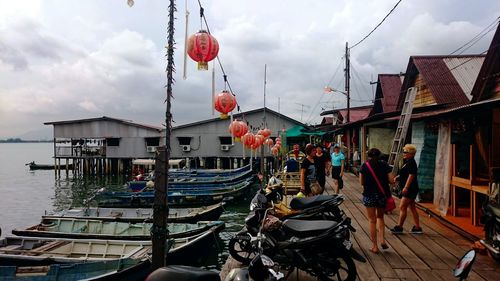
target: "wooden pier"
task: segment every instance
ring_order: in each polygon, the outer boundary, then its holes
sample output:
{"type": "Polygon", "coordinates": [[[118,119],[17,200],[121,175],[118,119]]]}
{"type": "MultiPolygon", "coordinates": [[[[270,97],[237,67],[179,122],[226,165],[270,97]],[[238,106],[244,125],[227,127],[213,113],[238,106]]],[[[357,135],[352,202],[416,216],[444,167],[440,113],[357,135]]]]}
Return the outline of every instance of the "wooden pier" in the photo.
{"type": "MultiPolygon", "coordinates": [[[[399,211],[395,210],[393,214],[385,216],[386,228],[386,239],[389,249],[376,254],[370,252],[371,242],[369,236],[368,222],[365,208],[362,204],[362,189],[356,176],[348,173],[344,178],[344,188],[341,192],[348,197],[341,207],[352,220],[352,224],[357,230],[353,235],[352,241],[355,248],[367,258],[367,263],[356,262],[358,274],[358,280],[459,280],[454,278],[452,272],[458,260],[469,250],[474,242],[467,239],[443,225],[435,219],[420,211],[420,221],[424,234],[413,234],[407,233],[413,224],[411,212],[409,213],[404,226],[405,234],[393,235],[389,229],[397,223],[399,211]]],[[[490,256],[478,254],[468,280],[500,280],[500,263],[495,262],[490,256]]],[[[230,257],[221,271],[222,281],[232,268],[238,267],[242,265],[230,257]]],[[[298,275],[293,273],[289,280],[317,280],[299,271],[298,275]]],[[[333,182],[331,178],[327,180],[326,193],[333,194],[333,182]]]]}

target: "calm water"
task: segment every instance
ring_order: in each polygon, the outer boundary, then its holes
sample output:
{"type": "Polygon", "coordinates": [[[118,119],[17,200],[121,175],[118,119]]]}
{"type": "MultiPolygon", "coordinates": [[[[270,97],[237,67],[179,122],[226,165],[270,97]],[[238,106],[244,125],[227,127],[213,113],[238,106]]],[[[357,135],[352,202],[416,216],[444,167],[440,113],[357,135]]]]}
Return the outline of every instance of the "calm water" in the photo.
{"type": "MultiPolygon", "coordinates": [[[[53,143],[20,143],[10,144],[0,143],[0,227],[2,231],[2,237],[9,235],[13,228],[22,228],[39,223],[42,215],[47,211],[55,211],[74,206],[81,206],[84,199],[101,187],[105,186],[112,189],[121,187],[126,180],[122,178],[86,179],[74,179],[71,174],[67,178],[65,172],[61,172],[61,178],[56,178],[53,170],[43,170],[32,171],[24,164],[33,161],[40,164],[53,164],[53,143]]],[[[209,269],[220,269],[227,258],[227,242],[231,235],[241,229],[243,220],[248,212],[248,200],[242,200],[241,202],[232,204],[226,208],[226,212],[220,218],[226,222],[226,230],[220,234],[221,239],[216,247],[220,251],[214,251],[205,265],[209,269]]]]}

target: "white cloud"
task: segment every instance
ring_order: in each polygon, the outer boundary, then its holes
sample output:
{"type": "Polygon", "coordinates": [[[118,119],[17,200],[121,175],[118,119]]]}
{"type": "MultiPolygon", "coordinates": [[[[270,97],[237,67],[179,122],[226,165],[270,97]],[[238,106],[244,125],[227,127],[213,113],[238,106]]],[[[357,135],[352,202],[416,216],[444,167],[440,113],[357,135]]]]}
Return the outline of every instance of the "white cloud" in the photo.
{"type": "MultiPolygon", "coordinates": [[[[159,0],[137,1],[133,8],[129,8],[124,1],[14,1],[0,0],[0,118],[10,123],[0,122],[0,138],[16,135],[41,127],[42,122],[107,115],[157,125],[164,122],[165,76],[165,58],[167,3],[159,0]]],[[[319,113],[322,108],[341,107],[345,106],[345,97],[341,95],[324,95],[322,90],[339,65],[339,69],[330,86],[343,89],[343,75],[341,61],[347,40],[351,46],[372,29],[394,5],[396,1],[297,1],[287,0],[265,1],[222,0],[212,1],[204,0],[203,3],[211,31],[220,43],[220,57],[242,110],[249,110],[263,106],[263,86],[264,64],[267,64],[267,106],[277,111],[279,98],[281,112],[297,119],[312,122],[321,120],[319,113]]],[[[366,104],[357,100],[370,100],[372,93],[368,82],[379,73],[397,73],[405,70],[409,56],[420,54],[447,54],[470,39],[500,14],[500,4],[494,0],[486,0],[478,4],[474,1],[441,1],[423,0],[419,2],[403,1],[390,17],[365,41],[351,51],[353,105],[366,104]]],[[[177,125],[211,118],[211,72],[197,72],[195,63],[188,59],[188,80],[181,79],[183,67],[184,2],[178,1],[176,19],[176,46],[175,55],[176,69],[172,112],[177,125]]],[[[191,15],[189,33],[199,30],[198,1],[189,1],[191,15]]],[[[486,49],[493,34],[491,33],[465,53],[479,53],[486,49]]],[[[224,88],[221,72],[217,65],[216,88],[218,92],[224,88]]]]}

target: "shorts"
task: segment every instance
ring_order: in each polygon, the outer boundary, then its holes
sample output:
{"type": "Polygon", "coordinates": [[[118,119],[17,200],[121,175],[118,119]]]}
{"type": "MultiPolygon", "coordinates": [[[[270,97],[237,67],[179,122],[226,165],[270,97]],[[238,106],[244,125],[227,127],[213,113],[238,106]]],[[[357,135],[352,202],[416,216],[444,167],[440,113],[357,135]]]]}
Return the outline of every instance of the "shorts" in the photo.
{"type": "Polygon", "coordinates": [[[410,188],[407,194],[402,196],[405,198],[406,198],[410,199],[415,200],[419,192],[419,189],[417,188],[410,188]]]}
{"type": "Polygon", "coordinates": [[[341,170],[341,166],[332,166],[332,177],[333,179],[337,179],[337,180],[341,178],[340,176],[341,170]]]}
{"type": "Polygon", "coordinates": [[[378,194],[372,194],[374,195],[363,196],[363,205],[366,207],[385,208],[386,204],[386,197],[378,194]]]}

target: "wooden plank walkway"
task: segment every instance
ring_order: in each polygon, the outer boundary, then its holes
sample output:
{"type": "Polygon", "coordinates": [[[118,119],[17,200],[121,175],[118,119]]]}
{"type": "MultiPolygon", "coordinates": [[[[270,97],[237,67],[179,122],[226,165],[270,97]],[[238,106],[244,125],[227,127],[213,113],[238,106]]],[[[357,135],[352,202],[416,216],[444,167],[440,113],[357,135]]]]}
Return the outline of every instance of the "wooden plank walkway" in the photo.
{"type": "MultiPolygon", "coordinates": [[[[411,234],[407,232],[413,224],[411,212],[409,213],[404,226],[405,234],[394,235],[389,231],[397,222],[399,213],[398,209],[385,217],[386,227],[386,241],[390,248],[378,254],[371,253],[369,250],[371,246],[366,210],[362,203],[362,189],[356,176],[352,174],[346,174],[344,180],[344,189],[340,192],[348,197],[341,207],[352,220],[352,224],[357,230],[353,235],[352,241],[355,248],[367,258],[367,263],[356,262],[359,280],[458,280],[453,277],[452,272],[457,262],[471,247],[474,241],[469,241],[419,210],[420,221],[424,234],[411,234]]],[[[500,280],[500,264],[489,257],[478,254],[470,275],[467,280],[500,280]]],[[[242,266],[230,257],[221,271],[222,281],[231,268],[242,266]]],[[[292,274],[293,278],[288,280],[316,280],[300,272],[299,274],[292,274]]],[[[333,182],[331,178],[327,180],[326,193],[333,194],[333,182]]]]}

